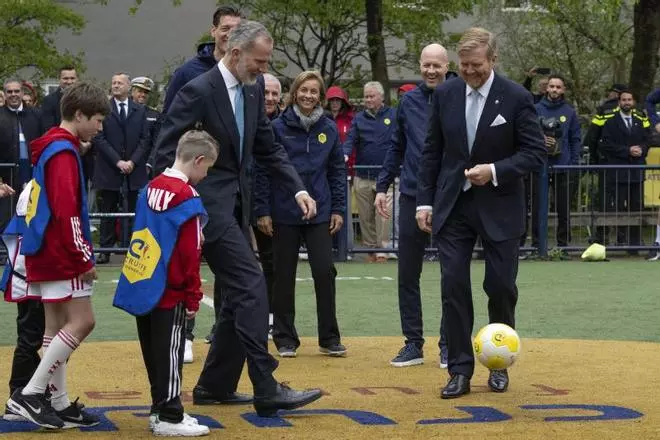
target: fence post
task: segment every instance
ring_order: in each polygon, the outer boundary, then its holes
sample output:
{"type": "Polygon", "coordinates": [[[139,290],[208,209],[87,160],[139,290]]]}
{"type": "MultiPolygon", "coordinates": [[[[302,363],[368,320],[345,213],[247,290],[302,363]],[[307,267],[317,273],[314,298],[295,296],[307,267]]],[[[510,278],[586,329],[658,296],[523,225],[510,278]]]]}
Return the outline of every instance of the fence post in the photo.
{"type": "Polygon", "coordinates": [[[538,228],[539,232],[538,245],[538,252],[540,257],[548,257],[548,218],[549,204],[548,200],[549,194],[549,167],[545,162],[539,173],[539,178],[537,183],[539,188],[538,195],[538,228]]]}
{"type": "Polygon", "coordinates": [[[342,227],[338,233],[339,234],[337,244],[338,247],[337,252],[338,253],[337,257],[340,262],[346,262],[348,258],[348,233],[353,229],[349,226],[349,222],[352,222],[351,199],[351,194],[349,178],[347,178],[346,187],[346,208],[344,222],[342,227]]]}

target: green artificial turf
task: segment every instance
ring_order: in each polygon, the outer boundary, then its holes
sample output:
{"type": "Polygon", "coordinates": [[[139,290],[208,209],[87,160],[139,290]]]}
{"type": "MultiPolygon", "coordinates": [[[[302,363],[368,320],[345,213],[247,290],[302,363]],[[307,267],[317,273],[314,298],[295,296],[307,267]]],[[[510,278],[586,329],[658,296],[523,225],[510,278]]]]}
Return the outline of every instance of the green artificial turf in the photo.
{"type": "MultiPolygon", "coordinates": [[[[660,265],[639,259],[623,259],[600,263],[585,263],[578,261],[549,262],[521,261],[518,280],[519,298],[517,313],[517,329],[522,337],[634,340],[660,341],[660,288],[657,283],[660,265]]],[[[353,262],[338,265],[337,296],[337,308],[340,330],[344,336],[396,336],[401,334],[397,300],[396,263],[367,264],[353,262]]],[[[93,299],[97,325],[89,340],[130,340],[136,338],[134,319],[126,313],[112,307],[112,298],[119,267],[101,267],[93,299]]],[[[425,334],[431,343],[436,344],[440,319],[440,287],[439,264],[425,263],[421,284],[422,290],[425,334]]],[[[299,268],[296,301],[298,333],[302,336],[316,336],[316,321],[314,291],[308,264],[301,261],[299,268]]],[[[474,261],[472,272],[472,280],[475,311],[475,331],[487,322],[486,296],[482,289],[484,266],[483,261],[474,261]]],[[[15,343],[15,305],[5,303],[0,309],[0,317],[3,323],[0,344],[6,345],[15,343]]],[[[207,334],[213,322],[213,310],[202,303],[197,323],[196,337],[202,338],[207,334]]],[[[206,279],[205,293],[212,298],[211,277],[209,269],[204,267],[201,275],[206,279]]]]}

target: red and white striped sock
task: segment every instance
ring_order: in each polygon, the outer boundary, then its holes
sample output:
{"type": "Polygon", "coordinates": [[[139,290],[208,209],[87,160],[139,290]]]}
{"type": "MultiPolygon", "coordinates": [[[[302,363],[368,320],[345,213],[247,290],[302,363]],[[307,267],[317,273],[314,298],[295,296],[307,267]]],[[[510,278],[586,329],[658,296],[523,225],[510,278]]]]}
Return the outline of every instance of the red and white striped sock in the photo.
{"type": "Polygon", "coordinates": [[[42,342],[42,357],[44,356],[51,342],[52,342],[53,336],[46,335],[44,334],[42,342]]]}
{"type": "MultiPolygon", "coordinates": [[[[72,352],[79,346],[80,342],[73,335],[61,329],[56,336],[51,341],[37,369],[33,375],[30,381],[23,390],[24,395],[45,393],[46,388],[56,372],[60,369],[65,370],[65,365],[72,352]]],[[[61,384],[64,389],[63,380],[61,384]]]]}

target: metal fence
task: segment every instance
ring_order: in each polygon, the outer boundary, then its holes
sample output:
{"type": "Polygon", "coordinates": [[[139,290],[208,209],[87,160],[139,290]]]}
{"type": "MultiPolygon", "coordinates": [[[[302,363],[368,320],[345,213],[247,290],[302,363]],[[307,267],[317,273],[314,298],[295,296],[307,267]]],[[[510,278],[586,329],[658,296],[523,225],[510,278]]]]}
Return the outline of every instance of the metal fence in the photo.
{"type": "MultiPolygon", "coordinates": [[[[548,167],[526,178],[527,231],[521,238],[521,251],[537,254],[543,258],[553,249],[568,252],[582,251],[592,243],[597,242],[607,245],[609,250],[633,253],[646,250],[658,250],[656,243],[656,225],[660,225],[660,165],[573,165],[548,167]]],[[[393,198],[389,240],[386,247],[370,248],[361,245],[360,220],[354,205],[353,178],[349,177],[347,188],[347,220],[335,240],[336,259],[344,262],[353,254],[379,253],[396,254],[398,250],[398,178],[392,189],[393,198]]],[[[120,246],[111,248],[95,248],[95,252],[126,253],[128,244],[130,218],[135,214],[128,212],[106,213],[92,212],[89,217],[95,220],[107,218],[121,219],[120,246]]],[[[18,195],[3,200],[3,222],[7,222],[13,212],[18,195]]],[[[380,166],[356,166],[355,169],[379,171],[380,166]]],[[[427,251],[431,255],[436,251],[429,236],[427,251]]],[[[0,172],[17,165],[0,163],[0,172]]],[[[478,242],[474,252],[479,252],[483,249],[478,242]]],[[[13,184],[10,172],[8,183],[13,184]]]]}

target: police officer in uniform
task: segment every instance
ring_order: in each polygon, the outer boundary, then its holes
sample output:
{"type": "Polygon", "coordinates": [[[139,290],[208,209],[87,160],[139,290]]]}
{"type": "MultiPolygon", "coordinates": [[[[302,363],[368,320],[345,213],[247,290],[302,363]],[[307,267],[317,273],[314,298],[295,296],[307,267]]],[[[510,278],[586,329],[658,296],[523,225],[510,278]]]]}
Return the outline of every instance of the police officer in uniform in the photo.
{"type": "Polygon", "coordinates": [[[156,132],[156,124],[161,113],[156,109],[148,105],[149,96],[155,85],[154,81],[148,77],[144,76],[139,77],[135,77],[131,82],[131,96],[132,100],[146,107],[146,117],[149,129],[149,135],[150,141],[147,164],[148,172],[151,178],[151,161],[156,132]]]}

